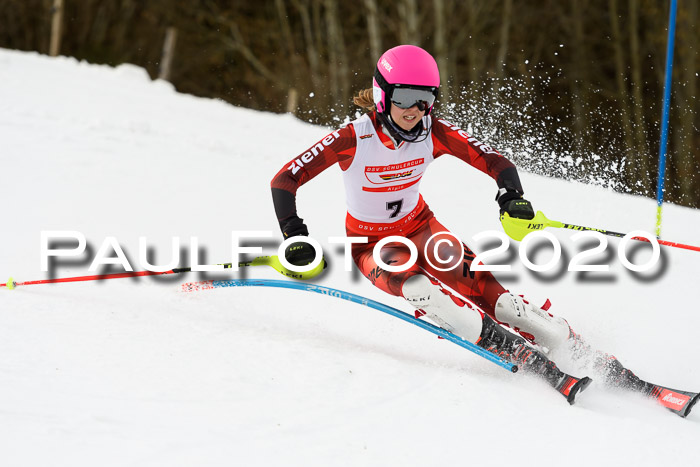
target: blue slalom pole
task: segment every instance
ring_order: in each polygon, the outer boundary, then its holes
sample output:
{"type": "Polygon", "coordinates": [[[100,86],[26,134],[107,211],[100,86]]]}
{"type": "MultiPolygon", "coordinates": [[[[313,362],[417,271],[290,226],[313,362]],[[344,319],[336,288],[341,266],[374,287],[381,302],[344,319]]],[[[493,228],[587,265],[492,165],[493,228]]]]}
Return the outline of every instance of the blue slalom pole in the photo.
{"type": "Polygon", "coordinates": [[[658,239],[661,235],[661,229],[662,209],[664,193],[667,142],[668,136],[669,119],[671,95],[672,76],[676,19],[677,0],[671,0],[670,7],[666,57],[666,62],[662,122],[659,151],[659,162],[657,186],[657,201],[656,234],[658,239]]]}
{"type": "Polygon", "coordinates": [[[349,292],[302,282],[282,280],[262,279],[233,279],[229,280],[214,280],[182,284],[183,291],[190,291],[226,287],[273,287],[295,289],[317,293],[346,300],[373,308],[410,323],[439,336],[473,352],[490,361],[514,373],[518,371],[518,366],[504,360],[492,353],[452,333],[430,323],[420,320],[405,312],[373,300],[349,292]]]}

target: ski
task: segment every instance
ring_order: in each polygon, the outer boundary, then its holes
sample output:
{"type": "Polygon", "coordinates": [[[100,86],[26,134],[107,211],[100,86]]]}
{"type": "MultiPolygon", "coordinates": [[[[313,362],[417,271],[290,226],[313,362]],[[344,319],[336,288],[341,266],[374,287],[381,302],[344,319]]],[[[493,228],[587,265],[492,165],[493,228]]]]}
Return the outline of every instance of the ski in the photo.
{"type": "Polygon", "coordinates": [[[565,374],[565,376],[558,385],[554,386],[555,389],[566,398],[569,404],[573,405],[577,394],[583,391],[591,384],[592,380],[588,377],[578,378],[565,374]]]}
{"type": "Polygon", "coordinates": [[[688,415],[698,400],[700,393],[691,392],[674,389],[650,383],[645,383],[646,387],[641,392],[645,395],[654,400],[674,413],[684,418],[688,415]]]}
{"type": "Polygon", "coordinates": [[[649,398],[683,418],[687,417],[698,400],[700,393],[678,390],[644,381],[627,368],[615,357],[595,350],[596,366],[605,373],[604,380],[607,386],[640,394],[649,398]]]}

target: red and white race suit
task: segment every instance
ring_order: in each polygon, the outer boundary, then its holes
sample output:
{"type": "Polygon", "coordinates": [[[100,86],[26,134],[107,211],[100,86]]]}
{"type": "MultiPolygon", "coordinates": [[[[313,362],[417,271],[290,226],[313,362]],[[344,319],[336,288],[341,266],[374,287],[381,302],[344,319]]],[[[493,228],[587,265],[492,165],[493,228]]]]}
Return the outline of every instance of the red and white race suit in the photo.
{"type": "MultiPolygon", "coordinates": [[[[448,271],[441,271],[430,265],[442,265],[433,255],[433,241],[439,241],[442,237],[433,238],[425,256],[425,245],[429,238],[438,232],[449,232],[434,216],[419,192],[420,180],[431,162],[445,154],[451,154],[495,179],[499,187],[515,187],[522,192],[517,171],[512,163],[492,148],[471,137],[453,124],[430,115],[423,118],[424,125],[431,128],[430,134],[424,141],[413,143],[403,142],[396,147],[377,122],[376,114],[372,112],[331,133],[287,164],[278,172],[272,181],[273,198],[278,219],[282,228],[292,219],[298,220],[295,197],[298,188],[337,162],[342,170],[345,185],[347,208],[346,229],[349,236],[369,236],[369,243],[354,245],[352,251],[354,261],[361,272],[376,286],[390,294],[400,296],[404,280],[416,274],[427,274],[452,288],[481,307],[492,316],[496,301],[505,290],[489,272],[471,272],[471,263],[475,255],[465,244],[456,244],[453,237],[443,236],[451,242],[439,242],[438,255],[443,260],[450,257],[462,258],[460,265],[448,271]],[[389,272],[379,267],[373,259],[372,250],[377,241],[389,235],[400,235],[413,241],[419,253],[418,260],[414,266],[403,272],[389,272]]],[[[383,248],[380,256],[386,264],[398,265],[406,263],[411,253],[404,244],[390,243],[383,248]]]]}

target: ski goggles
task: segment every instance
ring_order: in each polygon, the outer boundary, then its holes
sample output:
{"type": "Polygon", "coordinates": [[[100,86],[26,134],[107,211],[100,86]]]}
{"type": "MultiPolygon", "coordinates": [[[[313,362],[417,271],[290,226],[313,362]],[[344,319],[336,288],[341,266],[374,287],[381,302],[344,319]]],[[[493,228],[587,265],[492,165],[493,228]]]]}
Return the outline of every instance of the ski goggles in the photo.
{"type": "Polygon", "coordinates": [[[394,87],[391,97],[392,104],[401,109],[408,109],[414,106],[417,106],[419,110],[424,111],[432,107],[436,99],[434,88],[394,87]]]}

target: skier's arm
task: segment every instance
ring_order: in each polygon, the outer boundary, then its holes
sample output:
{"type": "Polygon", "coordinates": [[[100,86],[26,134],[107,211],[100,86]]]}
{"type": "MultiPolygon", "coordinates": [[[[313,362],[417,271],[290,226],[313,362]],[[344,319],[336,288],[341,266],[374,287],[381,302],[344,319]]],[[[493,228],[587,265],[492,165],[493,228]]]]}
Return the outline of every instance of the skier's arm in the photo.
{"type": "Polygon", "coordinates": [[[534,218],[534,212],[529,202],[522,199],[524,193],[517,170],[514,164],[491,147],[470,136],[452,123],[432,117],[432,137],[434,145],[434,157],[436,158],[444,154],[451,154],[493,178],[497,183],[499,189],[496,197],[502,212],[508,212],[513,217],[534,218]],[[521,203],[515,203],[519,199],[521,203]]]}
{"type": "Polygon", "coordinates": [[[355,153],[356,142],[354,130],[351,124],[341,129],[333,132],[283,166],[281,170],[276,174],[271,183],[273,201],[279,224],[285,238],[300,235],[308,236],[308,228],[297,214],[296,199],[297,189],[323,171],[337,162],[344,164],[351,160],[355,153]]]}

